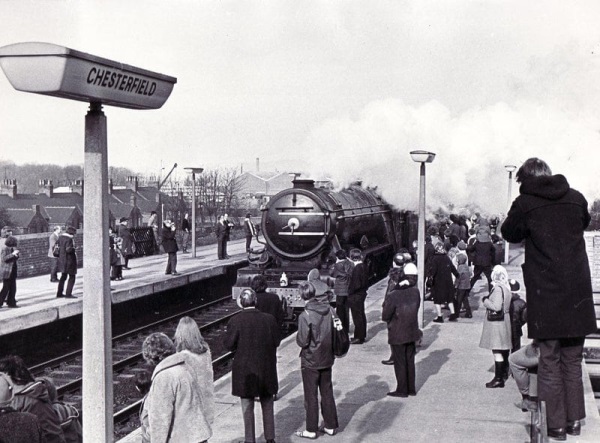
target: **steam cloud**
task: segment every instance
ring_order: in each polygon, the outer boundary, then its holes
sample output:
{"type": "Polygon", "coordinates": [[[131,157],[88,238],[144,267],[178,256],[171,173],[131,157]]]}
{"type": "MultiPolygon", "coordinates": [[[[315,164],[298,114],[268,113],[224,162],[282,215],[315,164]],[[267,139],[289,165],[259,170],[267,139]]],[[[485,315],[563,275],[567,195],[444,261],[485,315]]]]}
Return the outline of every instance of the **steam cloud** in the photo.
{"type": "MultiPolygon", "coordinates": [[[[583,40],[577,43],[571,40],[543,57],[532,57],[529,61],[529,70],[519,77],[505,79],[507,85],[505,101],[457,112],[434,100],[419,106],[409,106],[397,98],[370,102],[355,118],[347,117],[330,119],[311,132],[306,142],[306,154],[309,160],[309,175],[330,177],[340,187],[361,178],[364,185],[377,186],[382,195],[397,208],[415,210],[418,206],[419,184],[419,166],[410,159],[409,151],[421,149],[436,152],[436,159],[426,167],[427,193],[427,208],[431,210],[452,204],[457,212],[466,205],[478,207],[484,214],[505,214],[508,207],[508,173],[503,166],[511,164],[519,166],[529,157],[539,157],[546,161],[555,174],[564,174],[572,187],[582,192],[590,204],[600,197],[600,182],[597,177],[600,141],[600,64],[598,43],[590,47],[590,41],[583,40]]],[[[512,181],[512,201],[518,194],[518,184],[512,181]]]]}
{"type": "MultiPolygon", "coordinates": [[[[510,164],[520,166],[527,158],[537,156],[548,162],[554,173],[564,173],[572,186],[584,193],[590,202],[598,196],[597,166],[593,155],[600,143],[597,122],[582,119],[554,107],[526,102],[518,102],[511,106],[503,102],[486,108],[470,110],[454,117],[443,104],[433,101],[419,107],[406,106],[401,100],[390,99],[369,103],[355,120],[348,118],[328,120],[312,132],[307,142],[311,175],[331,177],[338,186],[345,186],[358,178],[362,179],[364,185],[377,186],[383,197],[397,208],[416,209],[418,204],[419,184],[419,165],[412,161],[409,152],[420,148],[437,153],[434,162],[426,165],[427,195],[427,206],[431,209],[452,204],[456,210],[467,205],[479,207],[486,214],[506,213],[508,201],[508,174],[503,166],[510,164]]],[[[518,183],[512,182],[512,199],[518,194],[518,183]]]]}

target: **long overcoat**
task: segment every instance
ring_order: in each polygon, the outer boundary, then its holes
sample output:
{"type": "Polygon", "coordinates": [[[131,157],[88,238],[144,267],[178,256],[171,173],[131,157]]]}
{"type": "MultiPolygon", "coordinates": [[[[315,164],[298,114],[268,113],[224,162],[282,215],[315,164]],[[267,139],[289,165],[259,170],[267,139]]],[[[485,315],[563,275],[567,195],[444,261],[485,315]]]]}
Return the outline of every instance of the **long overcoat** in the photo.
{"type": "Polygon", "coordinates": [[[1,248],[0,257],[0,263],[2,274],[2,280],[8,280],[18,258],[14,253],[14,248],[7,246],[4,243],[1,248]]]}
{"type": "Polygon", "coordinates": [[[504,320],[500,321],[491,321],[487,320],[487,310],[483,323],[483,328],[481,337],[479,347],[491,350],[510,350],[512,347],[512,341],[510,313],[510,306],[512,295],[508,286],[500,284],[495,284],[488,298],[484,297],[483,302],[483,306],[494,311],[504,310],[504,320]]]}
{"type": "Polygon", "coordinates": [[[58,240],[59,248],[59,254],[57,267],[57,271],[63,273],[73,275],[77,274],[77,258],[73,238],[73,236],[65,232],[61,234],[58,240]]]}
{"type": "Polygon", "coordinates": [[[231,319],[228,324],[224,345],[227,349],[235,353],[232,369],[232,395],[244,398],[264,397],[278,393],[278,384],[276,351],[281,339],[280,328],[275,319],[271,314],[264,313],[253,308],[246,308],[231,319]]]}
{"type": "Polygon", "coordinates": [[[133,255],[133,238],[130,230],[126,225],[120,224],[118,227],[118,235],[122,240],[122,244],[121,249],[124,256],[128,257],[133,255]]]}
{"type": "Polygon", "coordinates": [[[450,258],[444,253],[436,253],[430,257],[428,264],[428,276],[432,278],[431,295],[435,304],[442,304],[453,301],[455,290],[452,278],[452,273],[458,279],[459,275],[450,258]]]}
{"type": "Polygon", "coordinates": [[[393,345],[397,345],[415,342],[420,338],[421,334],[418,325],[418,313],[420,306],[420,297],[418,289],[414,286],[406,288],[394,288],[385,298],[382,309],[382,320],[387,323],[388,331],[388,344],[393,345]]]}
{"type": "Polygon", "coordinates": [[[502,236],[511,243],[525,241],[525,261],[522,266],[528,307],[528,333],[530,338],[546,339],[580,337],[596,331],[596,325],[589,264],[583,232],[590,222],[587,200],[578,191],[571,189],[565,177],[560,175],[525,178],[520,187],[520,195],[515,199],[501,228],[502,236]]]}
{"type": "Polygon", "coordinates": [[[161,243],[166,254],[167,253],[175,253],[178,251],[178,247],[176,239],[176,231],[169,228],[163,227],[162,234],[162,241],[161,243]]]}

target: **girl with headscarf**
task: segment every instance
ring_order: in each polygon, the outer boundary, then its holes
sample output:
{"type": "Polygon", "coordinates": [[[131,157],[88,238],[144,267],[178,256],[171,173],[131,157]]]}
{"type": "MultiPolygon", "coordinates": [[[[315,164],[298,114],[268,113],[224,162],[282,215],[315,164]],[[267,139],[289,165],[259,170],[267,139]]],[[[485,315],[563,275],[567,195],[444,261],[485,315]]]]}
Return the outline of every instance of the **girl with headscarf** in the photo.
{"type": "Polygon", "coordinates": [[[482,303],[487,310],[483,325],[483,330],[479,346],[482,348],[492,350],[495,363],[495,376],[490,382],[486,383],[486,388],[500,388],[504,387],[504,383],[508,376],[508,357],[512,345],[511,334],[510,311],[511,292],[509,284],[509,278],[506,269],[500,265],[496,265],[492,271],[492,289],[489,296],[482,297],[482,303]],[[501,311],[505,314],[503,320],[497,321],[490,321],[489,316],[489,311],[501,311]]]}

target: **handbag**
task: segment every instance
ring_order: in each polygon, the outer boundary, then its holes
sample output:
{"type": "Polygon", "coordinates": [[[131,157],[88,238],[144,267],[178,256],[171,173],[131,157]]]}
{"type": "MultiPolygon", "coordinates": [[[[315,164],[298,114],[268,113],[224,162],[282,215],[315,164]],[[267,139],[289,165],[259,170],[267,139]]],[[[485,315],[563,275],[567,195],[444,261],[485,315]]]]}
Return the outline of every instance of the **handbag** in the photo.
{"type": "Polygon", "coordinates": [[[346,355],[350,347],[350,342],[348,333],[344,330],[340,319],[334,314],[333,310],[331,310],[332,318],[332,340],[333,352],[335,357],[342,357],[346,355]]]}
{"type": "Polygon", "coordinates": [[[487,310],[487,320],[490,321],[504,321],[504,291],[502,287],[500,287],[502,292],[502,307],[499,311],[495,311],[488,309],[487,310]]]}
{"type": "Polygon", "coordinates": [[[59,241],[55,242],[52,249],[52,253],[54,257],[58,258],[60,254],[60,248],[58,242],[59,241]]]}

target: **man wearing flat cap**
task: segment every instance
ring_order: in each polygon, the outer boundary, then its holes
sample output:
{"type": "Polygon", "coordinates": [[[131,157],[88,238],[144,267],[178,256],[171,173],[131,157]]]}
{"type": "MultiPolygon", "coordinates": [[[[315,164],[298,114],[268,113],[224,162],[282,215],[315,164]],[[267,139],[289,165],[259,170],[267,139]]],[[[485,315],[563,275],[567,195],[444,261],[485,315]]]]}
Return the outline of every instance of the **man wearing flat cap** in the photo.
{"type": "Polygon", "coordinates": [[[246,251],[250,253],[250,248],[253,237],[257,235],[257,230],[255,224],[252,222],[250,213],[247,213],[244,220],[244,225],[246,241],[246,251]]]}

